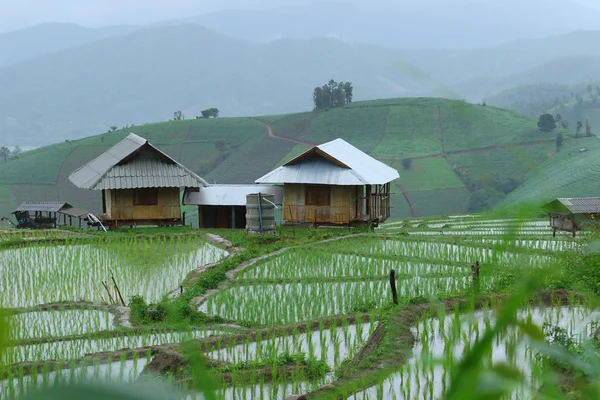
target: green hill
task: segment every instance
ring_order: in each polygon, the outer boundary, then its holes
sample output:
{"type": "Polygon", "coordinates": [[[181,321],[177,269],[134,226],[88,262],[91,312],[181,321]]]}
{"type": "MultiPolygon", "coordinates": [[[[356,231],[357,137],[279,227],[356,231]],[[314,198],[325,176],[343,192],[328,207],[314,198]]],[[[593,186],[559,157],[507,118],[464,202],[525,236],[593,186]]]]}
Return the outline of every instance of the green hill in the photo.
{"type": "Polygon", "coordinates": [[[539,204],[560,197],[596,197],[600,195],[600,141],[596,136],[580,139],[568,142],[561,151],[550,159],[539,165],[527,175],[523,185],[508,195],[501,205],[524,204],[539,204]]]}
{"type": "Polygon", "coordinates": [[[393,217],[398,218],[437,214],[461,213],[467,211],[471,193],[484,191],[490,200],[501,198],[530,171],[554,153],[554,135],[537,131],[535,119],[521,116],[509,111],[451,100],[423,98],[409,98],[356,102],[345,108],[326,111],[248,118],[195,119],[144,125],[45,147],[24,153],[21,158],[0,164],[0,215],[6,215],[20,201],[61,199],[92,211],[100,210],[99,193],[77,190],[68,180],[69,174],[119,141],[130,132],[143,136],[210,182],[227,183],[248,183],[312,145],[341,137],[368,153],[398,169],[402,177],[395,184],[393,217]],[[412,167],[405,171],[402,161],[405,157],[412,160],[412,167]]]}

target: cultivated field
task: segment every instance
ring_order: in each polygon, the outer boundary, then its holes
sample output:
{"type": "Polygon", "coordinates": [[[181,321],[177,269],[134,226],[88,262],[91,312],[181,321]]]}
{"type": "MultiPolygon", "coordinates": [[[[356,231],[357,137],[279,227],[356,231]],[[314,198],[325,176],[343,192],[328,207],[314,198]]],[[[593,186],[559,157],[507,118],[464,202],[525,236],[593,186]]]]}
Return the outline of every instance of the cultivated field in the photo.
{"type": "Polygon", "coordinates": [[[467,212],[469,196],[474,187],[493,187],[499,196],[523,181],[526,174],[555,154],[554,135],[560,131],[565,136],[565,149],[572,141],[576,147],[588,147],[585,140],[571,140],[570,131],[557,129],[553,134],[538,132],[535,118],[520,116],[510,111],[452,100],[428,98],[405,98],[356,102],[346,107],[327,111],[246,118],[195,119],[143,125],[45,147],[24,153],[19,159],[0,164],[0,216],[8,216],[21,201],[62,200],[92,212],[99,212],[101,205],[98,193],[76,189],[68,179],[70,173],[99,155],[131,132],[140,135],[211,183],[249,183],[311,146],[341,137],[353,145],[399,170],[402,178],[396,186],[392,214],[395,219],[467,212]],[[405,169],[401,160],[412,159],[412,168],[405,169]],[[513,187],[504,187],[509,180],[513,187]]]}
{"type": "Polygon", "coordinates": [[[356,399],[435,399],[454,390],[466,368],[462,361],[480,350],[478,372],[491,374],[510,371],[514,380],[501,387],[506,398],[529,399],[548,377],[548,359],[532,339],[543,329],[547,338],[568,337],[574,347],[595,334],[600,315],[593,296],[586,296],[580,281],[563,277],[565,257],[586,246],[587,234],[575,239],[565,234],[553,238],[545,220],[527,220],[463,215],[389,222],[373,233],[348,233],[295,232],[269,242],[230,231],[233,247],[219,248],[196,235],[77,237],[31,237],[29,243],[10,240],[0,254],[2,304],[8,319],[9,344],[1,359],[4,366],[0,391],[2,399],[19,398],[35,389],[82,381],[124,383],[158,380],[178,389],[180,399],[207,398],[206,385],[196,386],[192,359],[201,358],[219,399],[282,399],[291,394],[310,394],[310,398],[328,398],[332,395],[356,399]],[[108,292],[98,286],[114,277],[130,308],[109,301],[108,292]],[[394,269],[399,306],[392,305],[389,272],[394,269]],[[159,316],[163,307],[167,316],[173,311],[187,315],[177,323],[159,316]],[[538,277],[536,289],[516,288],[532,276],[538,277]],[[481,265],[480,279],[474,282],[470,266],[477,260],[481,265]],[[145,309],[129,299],[138,295],[151,306],[145,309]],[[246,245],[246,249],[235,249],[237,243],[246,245]]]}

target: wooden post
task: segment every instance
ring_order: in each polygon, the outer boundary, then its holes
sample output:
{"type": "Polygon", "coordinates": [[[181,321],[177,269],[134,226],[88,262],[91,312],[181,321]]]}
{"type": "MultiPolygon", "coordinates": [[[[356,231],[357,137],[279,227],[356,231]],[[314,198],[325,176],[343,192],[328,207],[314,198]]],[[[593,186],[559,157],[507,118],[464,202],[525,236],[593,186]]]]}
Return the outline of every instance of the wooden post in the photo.
{"type": "Polygon", "coordinates": [[[476,290],[479,290],[479,282],[480,270],[480,266],[479,261],[476,261],[475,263],[471,265],[473,283],[476,290]]]}
{"type": "Polygon", "coordinates": [[[395,270],[393,269],[391,269],[390,274],[390,283],[392,294],[394,304],[397,305],[398,303],[398,299],[396,286],[395,275],[395,270]]]}
{"type": "Polygon", "coordinates": [[[366,188],[366,211],[368,220],[370,220],[373,218],[372,213],[372,197],[371,199],[372,193],[372,189],[371,185],[367,185],[366,188]]]}

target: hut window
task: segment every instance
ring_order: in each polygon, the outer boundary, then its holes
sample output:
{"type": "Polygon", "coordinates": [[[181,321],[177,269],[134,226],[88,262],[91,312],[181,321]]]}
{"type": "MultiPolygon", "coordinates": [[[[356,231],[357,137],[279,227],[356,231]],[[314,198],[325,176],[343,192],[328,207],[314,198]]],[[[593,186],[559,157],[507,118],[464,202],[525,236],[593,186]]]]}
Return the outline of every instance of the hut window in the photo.
{"type": "Polygon", "coordinates": [[[143,189],[134,189],[134,205],[158,205],[158,188],[145,188],[143,189]]]}
{"type": "Polygon", "coordinates": [[[305,191],[305,205],[312,206],[330,206],[330,187],[326,186],[306,186],[305,191]]]}

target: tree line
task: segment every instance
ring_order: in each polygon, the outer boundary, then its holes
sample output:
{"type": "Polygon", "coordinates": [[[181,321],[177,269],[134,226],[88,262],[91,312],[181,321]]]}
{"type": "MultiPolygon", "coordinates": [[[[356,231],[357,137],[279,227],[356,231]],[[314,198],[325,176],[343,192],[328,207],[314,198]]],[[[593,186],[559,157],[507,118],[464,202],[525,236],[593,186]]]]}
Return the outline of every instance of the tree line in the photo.
{"type": "Polygon", "coordinates": [[[8,147],[4,146],[0,147],[0,158],[2,158],[5,162],[9,160],[9,159],[13,159],[18,158],[20,154],[22,151],[20,147],[21,146],[15,146],[15,148],[11,151],[8,147]]]}
{"type": "Polygon", "coordinates": [[[326,85],[315,87],[313,94],[314,110],[324,110],[338,107],[342,107],[352,102],[353,94],[352,82],[336,82],[335,80],[331,79],[326,85]]]}

